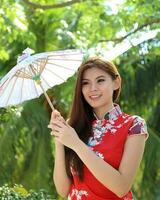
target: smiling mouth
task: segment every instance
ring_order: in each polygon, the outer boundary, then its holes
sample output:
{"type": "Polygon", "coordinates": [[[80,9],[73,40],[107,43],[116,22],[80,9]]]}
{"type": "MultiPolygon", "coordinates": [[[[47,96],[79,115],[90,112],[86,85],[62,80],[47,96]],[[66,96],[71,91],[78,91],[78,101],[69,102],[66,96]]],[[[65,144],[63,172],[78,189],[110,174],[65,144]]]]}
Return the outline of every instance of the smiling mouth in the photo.
{"type": "Polygon", "coordinates": [[[102,95],[92,95],[88,97],[92,100],[94,100],[99,99],[101,96],[102,95]]]}

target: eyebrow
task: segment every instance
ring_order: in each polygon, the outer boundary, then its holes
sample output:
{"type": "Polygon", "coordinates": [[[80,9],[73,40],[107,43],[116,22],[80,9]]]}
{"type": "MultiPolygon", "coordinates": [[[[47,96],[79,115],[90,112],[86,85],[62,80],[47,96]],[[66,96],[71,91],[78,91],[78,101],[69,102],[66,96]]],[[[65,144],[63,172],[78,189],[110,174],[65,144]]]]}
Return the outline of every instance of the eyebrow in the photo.
{"type": "MultiPolygon", "coordinates": [[[[96,79],[103,78],[107,78],[103,75],[99,75],[101,76],[96,77],[96,79]]],[[[84,80],[88,80],[90,79],[83,78],[82,81],[84,80]]]]}

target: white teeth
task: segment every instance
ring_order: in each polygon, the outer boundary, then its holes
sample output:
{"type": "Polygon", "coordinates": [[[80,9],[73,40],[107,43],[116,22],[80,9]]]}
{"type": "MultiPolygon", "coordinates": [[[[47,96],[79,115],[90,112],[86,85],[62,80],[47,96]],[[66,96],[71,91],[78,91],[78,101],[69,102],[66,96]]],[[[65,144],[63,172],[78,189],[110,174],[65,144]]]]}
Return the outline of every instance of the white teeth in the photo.
{"type": "Polygon", "coordinates": [[[93,95],[95,96],[90,96],[90,98],[98,98],[100,96],[93,95]]]}

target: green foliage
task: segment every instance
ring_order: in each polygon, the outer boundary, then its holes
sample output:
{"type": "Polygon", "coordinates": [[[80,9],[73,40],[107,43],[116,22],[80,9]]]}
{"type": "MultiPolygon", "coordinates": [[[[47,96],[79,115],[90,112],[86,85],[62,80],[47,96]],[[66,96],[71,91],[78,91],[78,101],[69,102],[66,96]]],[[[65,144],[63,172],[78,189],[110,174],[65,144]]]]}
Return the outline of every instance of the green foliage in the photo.
{"type": "MultiPolygon", "coordinates": [[[[131,0],[127,0],[121,3],[118,1],[112,1],[98,0],[94,1],[90,0],[82,1],[69,6],[60,8],[44,9],[34,8],[24,1],[14,0],[1,0],[0,17],[0,78],[4,76],[16,63],[17,56],[28,46],[37,52],[50,51],[71,48],[80,48],[84,49],[93,48],[97,54],[101,54],[101,50],[108,49],[126,38],[131,39],[136,38],[142,30],[146,32],[159,29],[160,4],[158,0],[131,0]]],[[[52,181],[52,172],[54,161],[54,141],[51,137],[47,128],[51,111],[43,95],[38,99],[32,100],[23,104],[20,106],[0,109],[0,185],[7,183],[12,184],[16,183],[24,185],[27,190],[44,188],[58,198],[55,188],[52,181]]],[[[124,111],[131,113],[140,115],[146,119],[149,129],[150,136],[147,142],[145,155],[134,186],[134,191],[137,199],[142,199],[149,200],[153,199],[158,200],[159,197],[158,188],[160,181],[160,165],[158,156],[160,152],[160,129],[159,125],[160,113],[160,93],[159,95],[160,83],[159,59],[160,53],[160,33],[154,38],[143,43],[138,46],[134,46],[114,61],[119,68],[123,81],[122,93],[120,103],[124,111]]],[[[73,95],[75,80],[75,75],[65,83],[50,89],[48,93],[55,107],[67,118],[71,104],[73,95]]],[[[31,0],[32,3],[44,5],[53,5],[65,2],[57,0],[31,0]]],[[[4,186],[3,192],[8,190],[8,197],[13,190],[7,186],[4,186]]],[[[46,194],[45,193],[33,193],[33,200],[38,195],[46,194]]]]}
{"type": "Polygon", "coordinates": [[[49,194],[43,189],[42,189],[38,191],[31,190],[27,191],[24,187],[20,185],[16,185],[12,188],[7,185],[3,185],[5,186],[0,187],[0,199],[5,200],[55,200],[55,198],[54,196],[49,194]]]}
{"type": "Polygon", "coordinates": [[[146,144],[145,152],[143,161],[138,176],[134,185],[135,196],[139,199],[144,199],[148,200],[150,199],[154,199],[158,200],[159,198],[158,188],[156,187],[160,181],[160,177],[159,173],[160,167],[159,157],[160,151],[160,134],[159,136],[160,128],[159,124],[160,114],[160,96],[159,92],[160,86],[160,71],[159,64],[160,60],[158,55],[157,57],[157,51],[159,54],[159,48],[155,45],[155,41],[145,42],[137,47],[132,49],[120,57],[120,63],[118,63],[121,74],[123,79],[123,83],[121,99],[120,103],[121,105],[127,113],[137,114],[143,117],[147,120],[148,130],[150,136],[146,144]],[[138,188],[144,188],[143,190],[138,188]]]}

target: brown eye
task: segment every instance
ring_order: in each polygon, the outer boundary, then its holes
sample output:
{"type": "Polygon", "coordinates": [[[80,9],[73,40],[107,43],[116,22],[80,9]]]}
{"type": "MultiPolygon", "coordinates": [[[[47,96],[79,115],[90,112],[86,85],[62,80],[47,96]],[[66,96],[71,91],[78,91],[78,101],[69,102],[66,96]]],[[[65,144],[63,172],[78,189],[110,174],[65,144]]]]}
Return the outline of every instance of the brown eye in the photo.
{"type": "Polygon", "coordinates": [[[104,79],[98,79],[97,83],[98,82],[99,83],[100,82],[104,82],[106,80],[104,79]]]}
{"type": "Polygon", "coordinates": [[[82,85],[87,85],[89,83],[87,82],[82,82],[82,85]]]}

